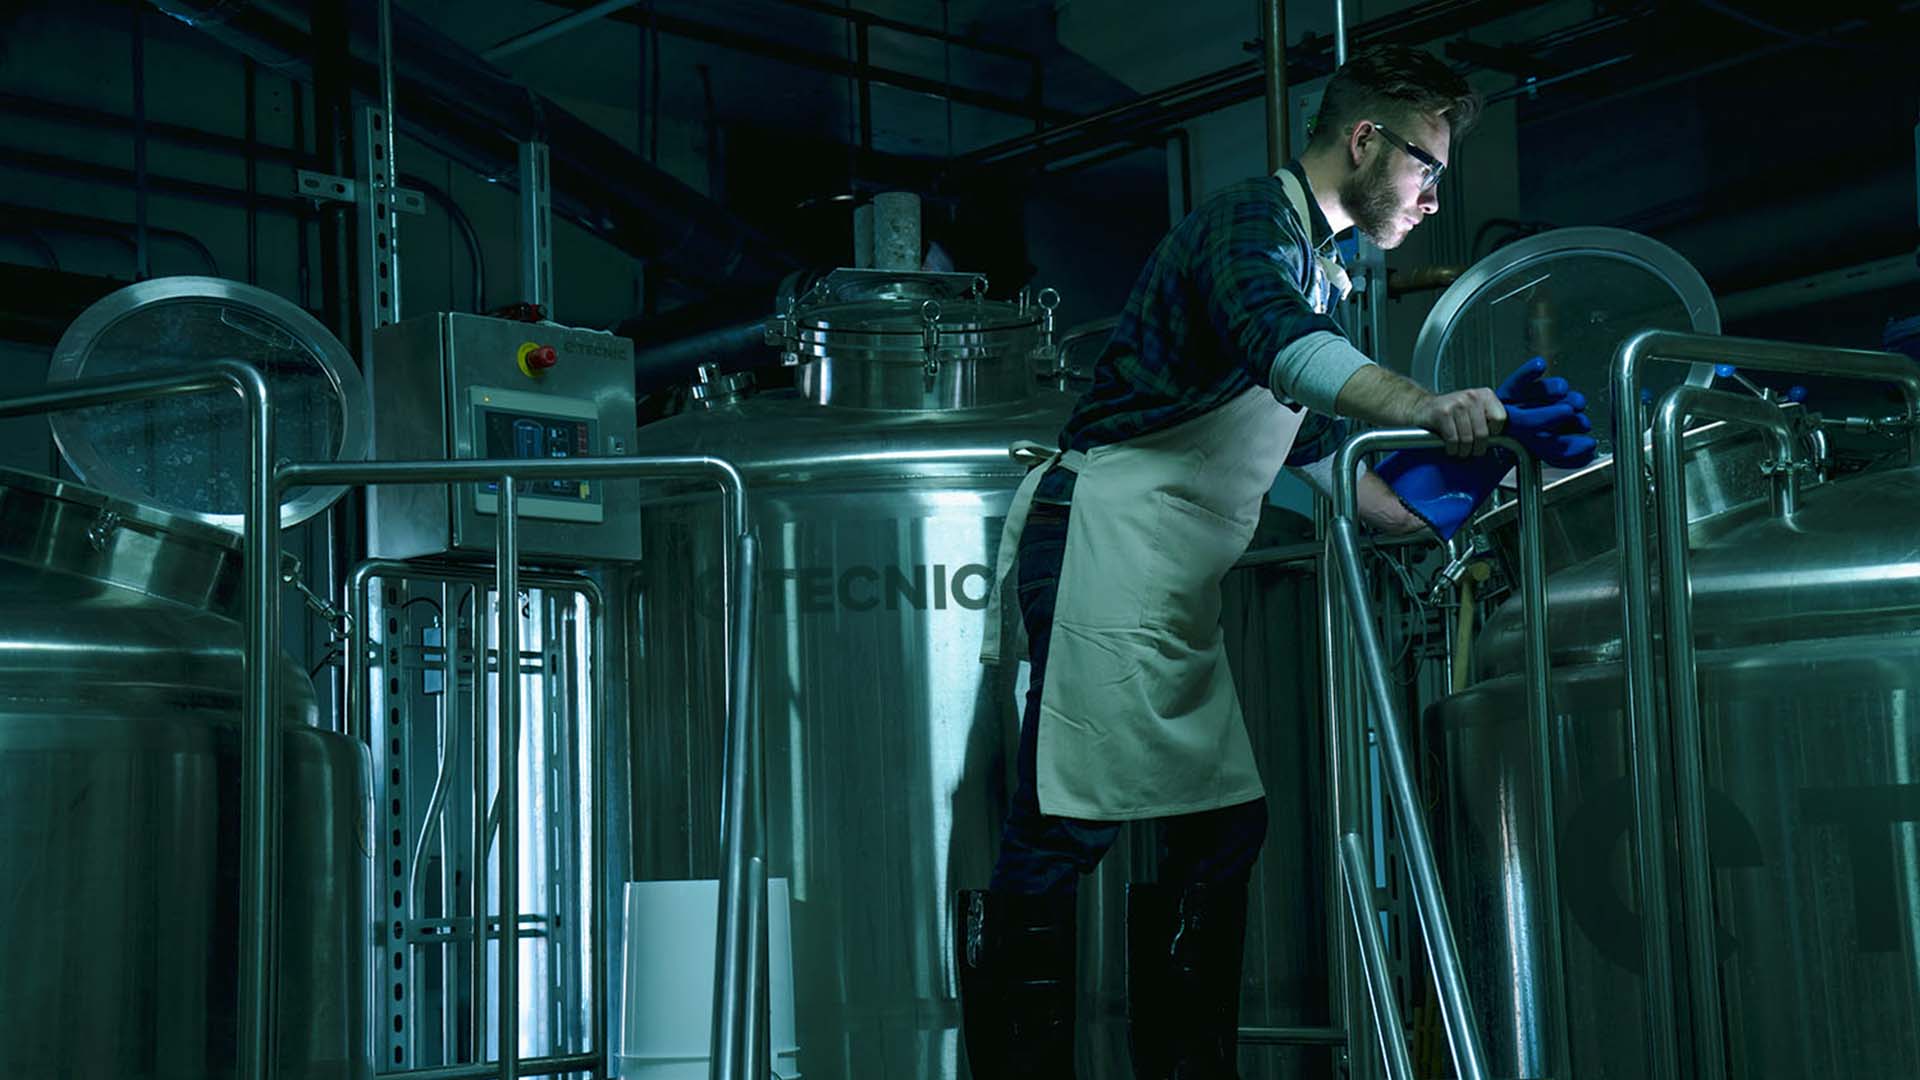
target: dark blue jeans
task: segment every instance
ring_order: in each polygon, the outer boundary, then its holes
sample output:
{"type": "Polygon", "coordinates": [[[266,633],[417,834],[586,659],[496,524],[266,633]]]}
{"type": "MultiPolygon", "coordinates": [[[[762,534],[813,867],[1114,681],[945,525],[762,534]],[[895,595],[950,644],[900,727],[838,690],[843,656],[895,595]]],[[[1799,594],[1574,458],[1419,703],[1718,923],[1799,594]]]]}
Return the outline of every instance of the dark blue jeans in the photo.
{"type": "MultiPolygon", "coordinates": [[[[1029,895],[1070,895],[1077,890],[1078,876],[1093,871],[1117,838],[1122,824],[1047,815],[1039,807],[1037,795],[1037,738],[1042,694],[1060,569],[1063,561],[1075,473],[1057,465],[1041,480],[1020,543],[1017,559],[1017,598],[1030,643],[1031,674],[1018,747],[1017,782],[991,884],[992,890],[1029,895]]],[[[1267,803],[1263,798],[1219,809],[1155,819],[1159,829],[1159,882],[1172,887],[1245,881],[1267,834],[1267,803]]]]}

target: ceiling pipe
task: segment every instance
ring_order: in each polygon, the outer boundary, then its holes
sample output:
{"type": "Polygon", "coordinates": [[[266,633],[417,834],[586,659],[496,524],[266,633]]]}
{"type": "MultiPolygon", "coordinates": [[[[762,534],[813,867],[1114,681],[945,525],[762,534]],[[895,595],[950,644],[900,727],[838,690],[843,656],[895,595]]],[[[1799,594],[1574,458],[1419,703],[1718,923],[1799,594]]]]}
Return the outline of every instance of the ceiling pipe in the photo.
{"type": "MultiPolygon", "coordinates": [[[[402,132],[489,180],[510,185],[516,182],[518,143],[537,139],[549,144],[553,212],[633,256],[654,260],[665,272],[691,286],[708,291],[763,286],[769,296],[782,277],[803,265],[798,257],[728,211],[403,10],[393,10],[393,51],[405,59],[396,72],[396,123],[402,132]]],[[[160,11],[205,33],[285,77],[312,83],[312,49],[306,5],[259,0],[148,0],[160,11]]],[[[378,90],[378,44],[370,34],[355,32],[348,66],[353,84],[370,99],[378,90]]]]}

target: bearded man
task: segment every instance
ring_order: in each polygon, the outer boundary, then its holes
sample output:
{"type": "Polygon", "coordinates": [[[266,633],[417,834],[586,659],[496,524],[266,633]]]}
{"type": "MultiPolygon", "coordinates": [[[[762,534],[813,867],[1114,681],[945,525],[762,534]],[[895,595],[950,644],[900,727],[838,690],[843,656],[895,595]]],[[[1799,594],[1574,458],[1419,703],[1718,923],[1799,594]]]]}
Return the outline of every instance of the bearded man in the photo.
{"type": "MultiPolygon", "coordinates": [[[[1389,45],[1359,52],[1330,79],[1306,153],[1277,172],[1221,190],[1172,229],[1149,258],[1051,461],[1032,470],[1016,497],[1001,544],[1001,591],[1019,600],[1006,655],[1030,659],[1031,677],[1018,751],[1018,781],[990,888],[961,894],[955,931],[966,1047],[974,1078],[1071,1077],[1074,1069],[1075,901],[1078,879],[1097,865],[1127,820],[1159,820],[1163,842],[1157,883],[1128,890],[1130,1035],[1137,1077],[1233,1077],[1249,873],[1267,834],[1267,807],[1219,632],[1220,580],[1247,547],[1269,491],[1283,465],[1329,468],[1340,416],[1433,432],[1460,458],[1483,453],[1508,416],[1497,394],[1483,387],[1438,395],[1370,361],[1326,313],[1348,287],[1333,241],[1349,227],[1388,249],[1439,207],[1435,192],[1455,140],[1475,117],[1479,100],[1461,78],[1429,53],[1389,45]]],[[[1362,520],[1381,532],[1414,531],[1424,522],[1371,473],[1358,485],[1362,520]]],[[[998,633],[989,631],[989,660],[999,652],[998,633]]]]}

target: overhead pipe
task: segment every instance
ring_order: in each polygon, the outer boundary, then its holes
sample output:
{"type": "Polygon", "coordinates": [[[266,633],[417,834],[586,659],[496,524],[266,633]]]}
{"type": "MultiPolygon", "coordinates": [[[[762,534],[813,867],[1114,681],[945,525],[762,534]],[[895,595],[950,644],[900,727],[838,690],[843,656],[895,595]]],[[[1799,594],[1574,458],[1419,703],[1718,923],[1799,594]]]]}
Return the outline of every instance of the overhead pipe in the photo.
{"type": "MultiPolygon", "coordinates": [[[[404,10],[393,11],[391,50],[406,60],[395,72],[395,121],[407,135],[483,177],[510,184],[516,175],[518,144],[537,139],[549,145],[554,213],[634,256],[655,260],[673,276],[701,289],[773,283],[802,264],[798,257],[713,201],[684,184],[404,10]]],[[[313,43],[305,25],[306,5],[285,7],[270,0],[148,0],[158,9],[230,46],[283,76],[311,83],[313,43]]],[[[358,31],[351,38],[350,80],[371,97],[378,89],[378,42],[358,31]]]]}

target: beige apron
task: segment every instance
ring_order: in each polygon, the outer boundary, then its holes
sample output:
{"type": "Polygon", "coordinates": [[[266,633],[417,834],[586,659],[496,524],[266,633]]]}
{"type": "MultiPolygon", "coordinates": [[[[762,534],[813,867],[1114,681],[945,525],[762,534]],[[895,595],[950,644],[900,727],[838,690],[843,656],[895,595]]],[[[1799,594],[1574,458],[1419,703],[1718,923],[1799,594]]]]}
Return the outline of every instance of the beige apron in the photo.
{"type": "MultiPolygon", "coordinates": [[[[1094,820],[1130,820],[1196,812],[1242,803],[1264,795],[1226,655],[1219,621],[1222,577],[1244,552],[1305,414],[1256,386],[1219,407],[1175,426],[1117,443],[1054,457],[1077,474],[1050,639],[1038,730],[1038,798],[1043,813],[1094,820]]],[[[1025,633],[1012,597],[1018,544],[1043,466],[1033,468],[1016,493],[1004,527],[982,660],[1026,656],[1025,633]]],[[[1290,173],[1282,175],[1290,198],[1305,221],[1304,197],[1290,173]]]]}

